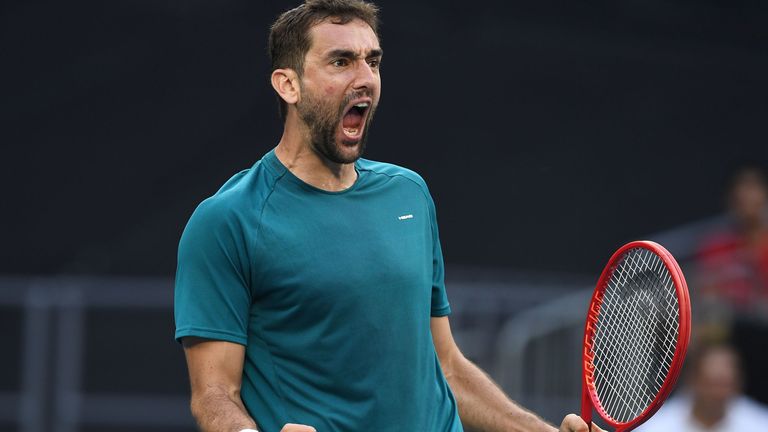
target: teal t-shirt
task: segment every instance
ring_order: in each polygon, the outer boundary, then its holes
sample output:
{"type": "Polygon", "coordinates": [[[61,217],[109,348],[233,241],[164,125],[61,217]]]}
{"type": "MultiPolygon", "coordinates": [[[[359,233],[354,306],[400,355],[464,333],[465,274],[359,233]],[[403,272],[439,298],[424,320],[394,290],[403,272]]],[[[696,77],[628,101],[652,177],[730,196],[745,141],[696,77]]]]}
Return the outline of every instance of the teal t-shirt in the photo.
{"type": "Polygon", "coordinates": [[[234,176],[214,195],[201,203],[190,219],[180,240],[175,293],[176,339],[193,336],[244,344],[246,353],[241,394],[245,406],[264,432],[278,432],[285,423],[308,424],[320,432],[373,430],[382,431],[456,432],[462,430],[455,401],[441,370],[431,337],[430,317],[450,314],[443,278],[444,271],[433,202],[423,179],[413,172],[393,165],[359,159],[355,165],[359,176],[353,186],[344,191],[332,193],[309,186],[286,169],[271,151],[251,168],[234,176]]]}

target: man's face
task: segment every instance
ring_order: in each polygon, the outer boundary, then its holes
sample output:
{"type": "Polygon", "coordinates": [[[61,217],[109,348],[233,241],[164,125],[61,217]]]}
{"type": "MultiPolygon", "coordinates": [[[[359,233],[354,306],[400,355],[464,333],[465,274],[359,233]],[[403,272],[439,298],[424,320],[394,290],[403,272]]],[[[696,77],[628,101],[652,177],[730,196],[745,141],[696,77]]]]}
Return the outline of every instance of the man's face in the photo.
{"type": "Polygon", "coordinates": [[[709,410],[716,412],[724,410],[727,403],[739,393],[739,372],[737,359],[731,351],[724,349],[715,349],[706,354],[700,363],[694,377],[693,384],[694,397],[697,403],[709,410]]]}
{"type": "Polygon", "coordinates": [[[296,106],[299,116],[309,127],[312,149],[333,163],[352,163],[363,155],[368,129],[380,97],[380,82],[379,67],[381,56],[381,49],[375,33],[364,21],[356,19],[346,24],[334,24],[332,20],[326,20],[310,29],[311,46],[306,56],[301,84],[301,96],[296,106]]]}
{"type": "Polygon", "coordinates": [[[741,175],[739,180],[731,192],[730,203],[732,212],[736,215],[740,222],[748,226],[762,224],[766,205],[768,202],[768,194],[758,174],[748,172],[741,175]]]}

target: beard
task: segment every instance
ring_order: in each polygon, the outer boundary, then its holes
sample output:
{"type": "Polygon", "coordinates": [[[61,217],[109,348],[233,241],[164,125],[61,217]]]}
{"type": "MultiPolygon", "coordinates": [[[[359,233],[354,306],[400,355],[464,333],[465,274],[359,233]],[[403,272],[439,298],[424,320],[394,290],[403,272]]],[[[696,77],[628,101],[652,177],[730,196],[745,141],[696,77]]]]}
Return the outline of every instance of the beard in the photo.
{"type": "Polygon", "coordinates": [[[310,133],[310,145],[312,150],[332,162],[339,164],[349,164],[354,162],[362,156],[366,147],[368,130],[376,107],[371,104],[364,126],[363,133],[357,142],[344,140],[337,143],[336,133],[341,124],[343,116],[347,113],[342,112],[352,100],[368,95],[368,92],[357,92],[347,95],[339,106],[334,106],[333,102],[325,100],[312,94],[308,89],[302,87],[304,96],[301,102],[297,104],[298,115],[307,126],[310,133]],[[356,151],[350,154],[342,150],[356,145],[356,151]]]}

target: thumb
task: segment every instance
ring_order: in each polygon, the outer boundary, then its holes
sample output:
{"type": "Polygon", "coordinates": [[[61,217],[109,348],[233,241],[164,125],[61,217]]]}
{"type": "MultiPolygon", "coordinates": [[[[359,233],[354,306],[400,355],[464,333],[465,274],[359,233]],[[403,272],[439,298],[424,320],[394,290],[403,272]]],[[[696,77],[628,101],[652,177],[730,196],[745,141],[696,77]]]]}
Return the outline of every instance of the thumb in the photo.
{"type": "Polygon", "coordinates": [[[286,423],[281,430],[281,432],[316,432],[315,428],[310,426],[298,424],[286,423]]]}
{"type": "Polygon", "coordinates": [[[574,414],[568,414],[564,419],[560,427],[560,432],[589,432],[589,429],[585,421],[578,416],[574,414]]]}

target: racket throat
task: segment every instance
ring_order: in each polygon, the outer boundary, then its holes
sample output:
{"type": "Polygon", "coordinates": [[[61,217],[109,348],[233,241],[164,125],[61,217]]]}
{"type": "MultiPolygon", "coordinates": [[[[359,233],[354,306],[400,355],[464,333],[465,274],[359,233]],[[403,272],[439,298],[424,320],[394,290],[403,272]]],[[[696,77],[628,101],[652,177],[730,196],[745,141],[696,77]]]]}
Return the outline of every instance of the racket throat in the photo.
{"type": "Polygon", "coordinates": [[[592,403],[587,389],[586,384],[583,384],[582,395],[581,414],[581,418],[586,422],[588,426],[592,423],[592,403]]]}

